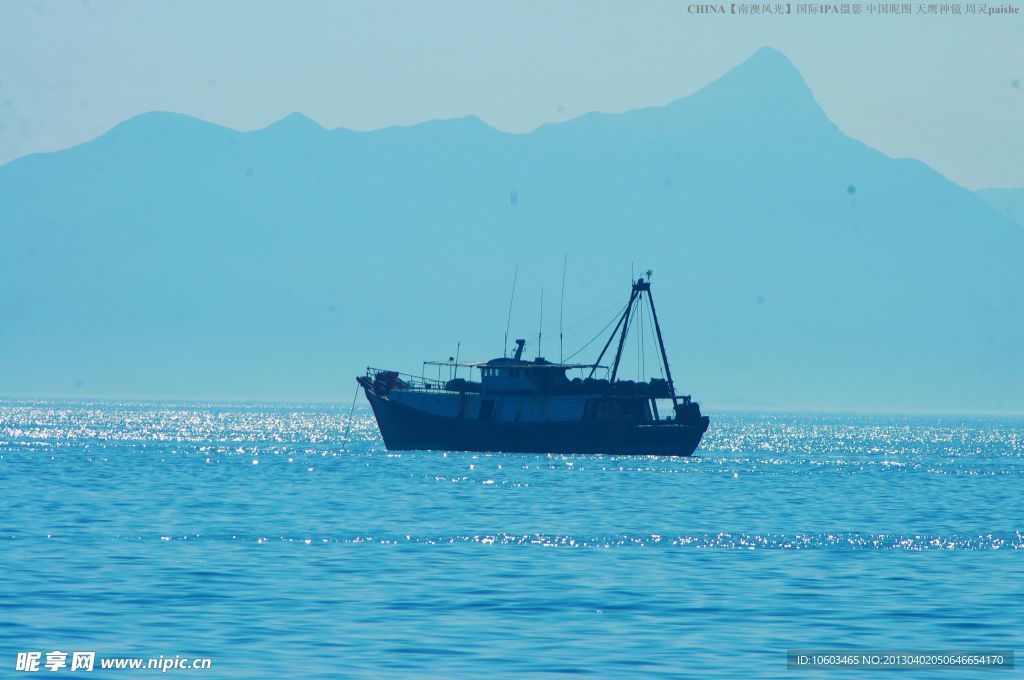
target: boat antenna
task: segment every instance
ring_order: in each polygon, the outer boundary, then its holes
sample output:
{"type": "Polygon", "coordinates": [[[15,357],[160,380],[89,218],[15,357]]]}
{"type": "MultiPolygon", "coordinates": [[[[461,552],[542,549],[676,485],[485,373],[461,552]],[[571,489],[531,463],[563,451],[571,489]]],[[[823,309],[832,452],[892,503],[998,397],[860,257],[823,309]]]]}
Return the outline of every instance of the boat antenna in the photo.
{"type": "Polygon", "coordinates": [[[507,358],[507,354],[508,344],[507,344],[510,325],[511,314],[513,305],[517,279],[518,269],[518,263],[515,266],[512,290],[508,311],[505,335],[504,337],[503,356],[507,358]]]}
{"type": "Polygon", "coordinates": [[[564,359],[563,327],[564,317],[565,284],[567,264],[567,253],[565,253],[563,259],[563,271],[560,301],[559,337],[559,363],[563,363],[564,359]]]}
{"type": "Polygon", "coordinates": [[[540,357],[542,356],[541,345],[542,334],[543,318],[543,309],[544,289],[542,285],[541,289],[540,302],[540,316],[538,330],[538,345],[537,356],[540,357]]]}
{"type": "Polygon", "coordinates": [[[457,342],[457,351],[455,356],[454,371],[454,376],[452,377],[457,377],[457,373],[459,365],[458,363],[461,347],[461,342],[457,342]]]}

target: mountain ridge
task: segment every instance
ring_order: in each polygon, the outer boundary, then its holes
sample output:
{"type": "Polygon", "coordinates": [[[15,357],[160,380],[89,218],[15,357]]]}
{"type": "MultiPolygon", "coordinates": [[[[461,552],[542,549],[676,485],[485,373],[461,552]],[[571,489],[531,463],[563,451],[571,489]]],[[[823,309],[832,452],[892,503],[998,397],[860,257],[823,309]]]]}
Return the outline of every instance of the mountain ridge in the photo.
{"type": "Polygon", "coordinates": [[[672,108],[683,105],[709,88],[738,81],[747,84],[757,76],[763,76],[767,69],[775,79],[781,77],[809,100],[820,115],[827,120],[827,116],[818,104],[799,71],[785,55],[777,49],[765,46],[759,49],[747,59],[728,70],[721,76],[690,94],[675,98],[664,104],[634,107],[618,113],[609,113],[598,111],[587,112],[566,120],[542,123],[531,130],[523,132],[510,132],[494,127],[478,116],[471,114],[448,118],[430,119],[404,125],[392,125],[365,130],[355,130],[344,126],[326,127],[304,113],[297,111],[290,113],[259,128],[242,130],[186,113],[158,110],[143,112],[122,121],[98,136],[75,145],[54,151],[36,152],[6,161],[1,167],[28,157],[58,153],[79,147],[110,135],[146,126],[165,128],[171,122],[193,129],[201,129],[205,126],[229,133],[249,134],[295,127],[331,133],[369,134],[388,131],[408,130],[425,126],[463,124],[483,127],[500,135],[517,136],[528,136],[544,128],[563,126],[594,117],[615,117],[646,112],[671,112],[672,108]]]}
{"type": "Polygon", "coordinates": [[[1024,227],[1024,188],[1008,187],[1010,188],[996,188],[982,189],[975,192],[983,201],[1017,226],[1024,227]]]}

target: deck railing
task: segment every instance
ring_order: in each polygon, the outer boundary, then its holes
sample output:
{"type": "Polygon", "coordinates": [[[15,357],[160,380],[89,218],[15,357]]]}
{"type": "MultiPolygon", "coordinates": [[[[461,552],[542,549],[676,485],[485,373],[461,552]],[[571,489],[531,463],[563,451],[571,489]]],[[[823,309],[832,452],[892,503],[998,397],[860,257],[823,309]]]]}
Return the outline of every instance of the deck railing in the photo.
{"type": "MultiPolygon", "coordinates": [[[[605,393],[613,397],[667,399],[672,397],[671,388],[665,379],[652,379],[648,382],[618,381],[609,387],[608,380],[588,379],[550,388],[550,394],[582,394],[605,393]]],[[[431,392],[480,392],[480,383],[447,386],[450,380],[432,378],[371,367],[366,368],[366,377],[385,391],[396,388],[404,390],[431,392]]]]}
{"type": "Polygon", "coordinates": [[[366,377],[375,382],[383,374],[397,377],[400,382],[389,386],[393,387],[399,386],[404,389],[423,391],[446,391],[446,386],[447,380],[443,380],[434,379],[423,376],[419,376],[383,369],[371,367],[367,367],[366,372],[366,377]]]}

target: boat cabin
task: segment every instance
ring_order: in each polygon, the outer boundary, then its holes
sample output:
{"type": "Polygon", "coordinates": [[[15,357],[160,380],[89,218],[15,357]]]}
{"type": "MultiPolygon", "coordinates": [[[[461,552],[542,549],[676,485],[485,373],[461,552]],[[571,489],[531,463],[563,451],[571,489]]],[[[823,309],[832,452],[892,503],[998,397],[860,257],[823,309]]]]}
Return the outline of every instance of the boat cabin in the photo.
{"type": "Polygon", "coordinates": [[[522,393],[549,393],[556,392],[569,385],[569,380],[566,376],[566,367],[551,363],[539,357],[533,361],[526,361],[503,358],[494,359],[479,367],[482,377],[481,392],[522,393]]]}

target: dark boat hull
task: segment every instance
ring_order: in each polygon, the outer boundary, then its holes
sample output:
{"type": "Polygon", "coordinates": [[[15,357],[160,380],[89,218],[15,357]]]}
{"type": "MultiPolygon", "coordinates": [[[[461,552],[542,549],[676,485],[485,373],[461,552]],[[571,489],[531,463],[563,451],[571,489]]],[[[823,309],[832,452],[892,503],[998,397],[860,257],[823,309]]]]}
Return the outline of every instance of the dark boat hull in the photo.
{"type": "Polygon", "coordinates": [[[631,422],[605,422],[594,420],[563,422],[506,422],[444,417],[422,412],[376,394],[371,387],[364,385],[364,391],[373,410],[386,447],[390,450],[428,450],[502,452],[690,456],[696,450],[708,425],[708,417],[702,417],[691,425],[673,421],[658,421],[638,424],[631,422]]]}

